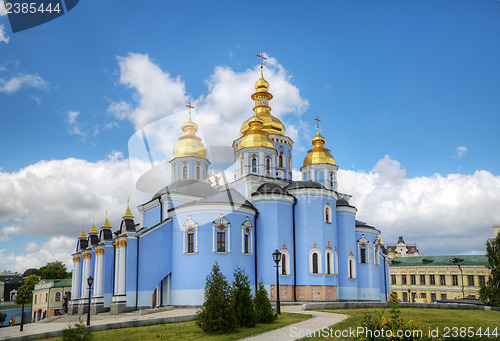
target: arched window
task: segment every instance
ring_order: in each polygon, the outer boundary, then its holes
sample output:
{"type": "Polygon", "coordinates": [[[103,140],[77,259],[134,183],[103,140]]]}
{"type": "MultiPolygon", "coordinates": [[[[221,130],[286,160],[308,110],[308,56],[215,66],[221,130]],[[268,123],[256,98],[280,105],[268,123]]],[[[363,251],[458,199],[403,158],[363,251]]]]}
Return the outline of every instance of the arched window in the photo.
{"type": "Polygon", "coordinates": [[[55,301],[61,301],[61,294],[60,292],[56,292],[55,297],[55,301]]]}
{"type": "Polygon", "coordinates": [[[361,264],[365,264],[367,263],[366,258],[366,249],[365,247],[361,247],[360,250],[360,262],[361,264]]]}
{"type": "Polygon", "coordinates": [[[329,176],[329,180],[331,189],[333,189],[334,185],[334,181],[333,172],[330,172],[329,176]]]}
{"type": "Polygon", "coordinates": [[[328,202],[325,206],[324,211],[324,221],[327,223],[332,223],[332,219],[331,208],[328,202]]]}
{"type": "Polygon", "coordinates": [[[356,268],[355,261],[353,256],[350,256],[348,259],[348,278],[354,279],[355,277],[356,279],[356,268]]]}
{"type": "Polygon", "coordinates": [[[329,249],[325,252],[326,268],[326,274],[333,274],[335,273],[334,266],[335,268],[334,261],[334,257],[333,253],[331,249],[329,249]]]}
{"type": "Polygon", "coordinates": [[[200,168],[198,165],[196,168],[196,179],[199,180],[200,180],[201,176],[200,175],[200,168]]]}
{"type": "Polygon", "coordinates": [[[257,161],[256,157],[252,157],[251,166],[252,164],[252,173],[257,173],[257,161]]]}
{"type": "Polygon", "coordinates": [[[271,166],[271,163],[270,158],[266,158],[266,172],[269,174],[271,166]]]}
{"type": "Polygon", "coordinates": [[[309,270],[310,274],[322,274],[321,271],[322,269],[321,254],[319,250],[320,249],[314,248],[310,251],[309,258],[309,270]]]}
{"type": "Polygon", "coordinates": [[[242,253],[245,254],[249,255],[253,253],[253,244],[252,235],[253,227],[248,217],[247,216],[245,222],[241,225],[242,229],[242,253]]]}
{"type": "Polygon", "coordinates": [[[177,177],[176,172],[176,167],[174,163],[173,168],[173,178],[175,181],[177,177]]]}
{"type": "Polygon", "coordinates": [[[240,163],[240,174],[243,174],[244,167],[244,163],[243,158],[241,158],[240,163]]]}
{"type": "Polygon", "coordinates": [[[187,179],[188,177],[188,168],[187,166],[183,166],[183,170],[182,177],[183,179],[187,179]]]}
{"type": "Polygon", "coordinates": [[[283,276],[287,276],[290,275],[290,258],[287,250],[286,249],[282,249],[281,252],[282,257],[280,261],[279,265],[281,268],[281,272],[279,273],[283,276]]]}
{"type": "Polygon", "coordinates": [[[283,155],[279,155],[279,160],[278,158],[279,162],[279,167],[283,167],[283,155]]]}
{"type": "Polygon", "coordinates": [[[362,234],[360,239],[357,241],[358,253],[358,263],[365,264],[366,264],[370,263],[369,256],[369,246],[370,242],[366,239],[364,234],[362,234]]]}
{"type": "Polygon", "coordinates": [[[192,216],[188,216],[187,221],[182,225],[183,233],[183,254],[192,254],[198,252],[198,240],[197,236],[198,228],[198,223],[192,220],[192,216]]]}
{"type": "Polygon", "coordinates": [[[230,223],[225,219],[222,213],[219,218],[212,222],[213,230],[213,252],[224,253],[231,253],[230,244],[230,223]]]}

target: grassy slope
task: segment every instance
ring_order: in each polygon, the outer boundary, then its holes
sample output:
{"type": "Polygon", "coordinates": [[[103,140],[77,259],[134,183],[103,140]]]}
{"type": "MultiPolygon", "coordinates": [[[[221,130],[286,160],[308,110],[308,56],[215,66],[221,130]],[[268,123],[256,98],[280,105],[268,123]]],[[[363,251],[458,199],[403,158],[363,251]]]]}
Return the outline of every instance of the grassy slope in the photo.
{"type": "MultiPolygon", "coordinates": [[[[188,322],[158,325],[142,327],[117,329],[93,333],[94,341],[105,340],[138,340],[142,341],[155,340],[212,340],[216,341],[234,340],[280,328],[284,326],[302,321],[311,317],[311,315],[301,314],[284,313],[279,316],[278,320],[270,324],[259,324],[255,327],[251,328],[240,328],[238,332],[223,335],[213,334],[207,334],[203,332],[196,325],[194,321],[188,322]]],[[[45,340],[57,341],[62,340],[62,338],[53,338],[45,340]]]]}

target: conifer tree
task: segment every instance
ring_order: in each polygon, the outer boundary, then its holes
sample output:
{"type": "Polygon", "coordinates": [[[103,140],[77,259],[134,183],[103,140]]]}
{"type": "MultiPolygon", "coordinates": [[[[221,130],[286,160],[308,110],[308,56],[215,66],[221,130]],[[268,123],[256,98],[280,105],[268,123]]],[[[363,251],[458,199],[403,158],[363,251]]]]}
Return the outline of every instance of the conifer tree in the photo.
{"type": "Polygon", "coordinates": [[[263,285],[262,280],[258,286],[255,297],[254,302],[254,308],[256,317],[256,321],[260,323],[270,323],[277,319],[277,315],[273,312],[270,300],[269,300],[267,292],[263,285]]]}
{"type": "Polygon", "coordinates": [[[207,277],[205,291],[205,301],[200,311],[198,310],[196,322],[199,327],[204,331],[208,332],[223,333],[233,331],[235,330],[237,325],[235,317],[231,309],[231,304],[230,287],[225,276],[221,272],[217,261],[213,266],[211,273],[207,277]]]}
{"type": "Polygon", "coordinates": [[[242,327],[251,327],[255,326],[255,317],[251,292],[250,283],[248,278],[243,270],[237,267],[234,271],[234,280],[231,291],[231,308],[235,315],[238,325],[242,327]]]}
{"type": "Polygon", "coordinates": [[[500,306],[500,233],[498,233],[494,239],[487,242],[487,254],[486,254],[488,262],[487,266],[491,271],[490,275],[486,284],[481,286],[479,293],[480,299],[492,306],[500,306]]]}

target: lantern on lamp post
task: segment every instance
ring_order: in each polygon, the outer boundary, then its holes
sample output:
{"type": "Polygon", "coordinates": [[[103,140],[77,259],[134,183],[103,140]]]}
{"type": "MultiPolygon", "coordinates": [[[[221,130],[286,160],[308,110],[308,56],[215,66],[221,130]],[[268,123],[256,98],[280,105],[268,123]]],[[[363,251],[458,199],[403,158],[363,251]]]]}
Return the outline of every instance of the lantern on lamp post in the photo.
{"type": "Polygon", "coordinates": [[[271,255],[273,255],[273,259],[276,264],[276,271],[277,291],[277,313],[280,314],[280,304],[279,285],[279,263],[281,259],[281,253],[277,250],[271,255]]]}
{"type": "Polygon", "coordinates": [[[26,295],[26,293],[24,290],[21,295],[22,299],[22,309],[21,320],[20,329],[21,333],[23,331],[24,317],[24,307],[26,295]]]}
{"type": "Polygon", "coordinates": [[[90,324],[90,315],[91,297],[91,288],[93,283],[93,279],[92,276],[89,276],[87,280],[87,282],[89,289],[88,306],[87,324],[88,327],[90,324]]]}

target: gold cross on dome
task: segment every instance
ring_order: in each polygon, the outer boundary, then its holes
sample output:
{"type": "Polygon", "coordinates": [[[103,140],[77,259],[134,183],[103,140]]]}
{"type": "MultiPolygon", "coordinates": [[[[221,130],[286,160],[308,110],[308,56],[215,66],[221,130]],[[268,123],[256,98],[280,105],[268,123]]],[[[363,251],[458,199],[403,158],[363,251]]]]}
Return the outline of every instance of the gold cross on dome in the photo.
{"type": "Polygon", "coordinates": [[[267,60],[266,56],[265,58],[262,51],[259,53],[261,54],[255,55],[261,59],[261,63],[260,67],[263,68],[263,60],[267,60]]]}
{"type": "Polygon", "coordinates": [[[321,119],[320,121],[319,116],[317,116],[314,120],[318,121],[317,122],[317,129],[319,129],[319,122],[321,122],[321,119]]]}
{"type": "Polygon", "coordinates": [[[191,102],[189,102],[189,104],[185,106],[189,108],[189,119],[191,119],[191,109],[195,107],[193,106],[191,106],[191,102]]]}

